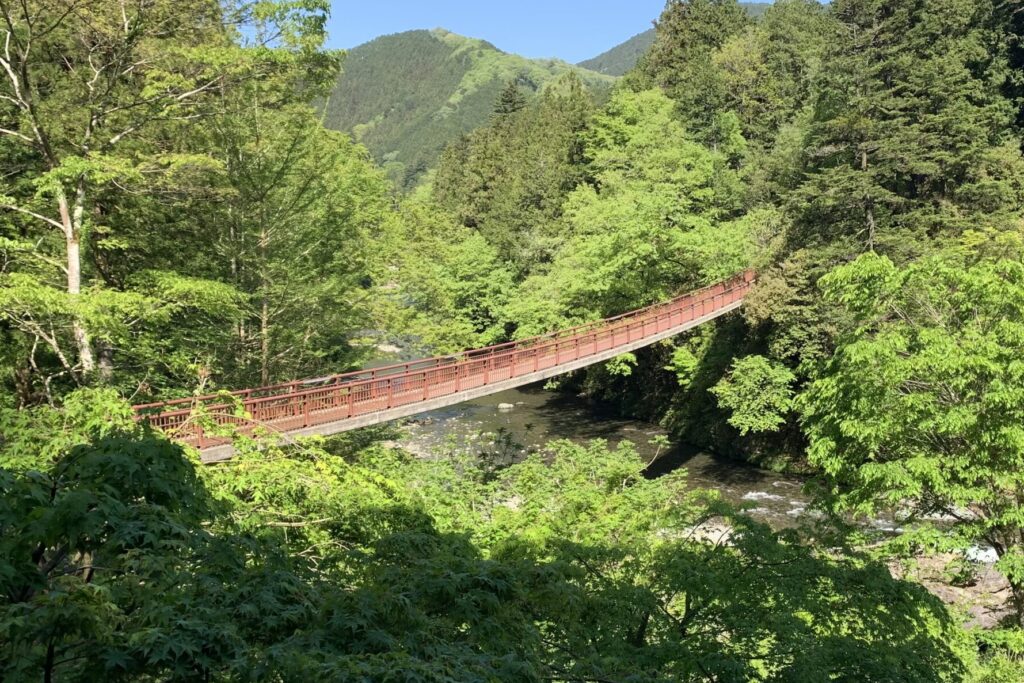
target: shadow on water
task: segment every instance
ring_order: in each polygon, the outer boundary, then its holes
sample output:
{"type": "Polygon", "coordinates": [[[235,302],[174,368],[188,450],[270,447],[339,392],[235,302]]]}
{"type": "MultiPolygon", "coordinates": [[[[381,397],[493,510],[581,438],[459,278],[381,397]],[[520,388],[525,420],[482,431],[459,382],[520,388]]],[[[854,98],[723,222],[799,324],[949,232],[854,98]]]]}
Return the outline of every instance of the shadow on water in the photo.
{"type": "Polygon", "coordinates": [[[690,476],[724,485],[756,487],[778,479],[773,474],[754,467],[715,455],[710,455],[698,448],[688,444],[674,444],[671,450],[653,462],[645,471],[645,476],[652,479],[660,477],[682,468],[686,470],[690,476]]]}
{"type": "Polygon", "coordinates": [[[576,397],[548,392],[536,385],[521,391],[525,395],[538,398],[537,404],[529,404],[531,414],[538,417],[549,433],[562,435],[571,440],[589,440],[601,439],[613,442],[619,442],[629,437],[630,433],[635,433],[635,439],[649,438],[660,431],[656,426],[612,416],[598,406],[593,406],[576,397]]]}

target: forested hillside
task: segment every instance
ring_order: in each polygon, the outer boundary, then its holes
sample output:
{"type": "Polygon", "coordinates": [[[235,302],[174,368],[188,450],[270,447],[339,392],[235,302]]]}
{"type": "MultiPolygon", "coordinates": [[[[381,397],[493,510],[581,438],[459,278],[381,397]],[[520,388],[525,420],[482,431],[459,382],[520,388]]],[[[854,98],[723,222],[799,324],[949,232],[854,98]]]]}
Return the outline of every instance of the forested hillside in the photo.
{"type": "MultiPolygon", "coordinates": [[[[444,147],[432,176],[401,194],[365,147],[323,124],[322,103],[353,96],[339,75],[361,67],[324,48],[328,3],[322,0],[158,0],[124,4],[27,0],[0,4],[0,602],[0,679],[7,681],[418,681],[641,682],[781,681],[1016,683],[1024,679],[1024,94],[1021,75],[1024,5],[1018,0],[778,0],[755,22],[735,0],[668,0],[648,55],[602,98],[565,65],[526,65],[481,43],[420,32],[424,72],[456,89],[419,92],[442,110],[472,99],[481,124],[444,147]],[[659,477],[631,444],[555,442],[529,457],[502,459],[499,437],[413,457],[401,425],[291,440],[258,423],[225,391],[222,408],[255,432],[238,435],[199,402],[184,410],[190,425],[234,442],[234,457],[214,464],[138,419],[131,405],[327,375],[374,361],[368,330],[410,338],[438,353],[518,339],[641,307],[753,267],[758,280],[741,310],[678,337],[572,374],[548,386],[663,424],[673,437],[749,463],[801,471],[810,514],[773,529],[675,470],[659,477]],[[958,600],[984,573],[993,582],[983,621],[958,600]],[[473,68],[448,70],[453,54],[473,68]]],[[[366,69],[362,95],[348,104],[385,127],[392,75],[366,69]]]]}
{"type": "MultiPolygon", "coordinates": [[[[504,330],[520,338],[640,307],[754,264],[760,279],[741,316],[564,379],[561,386],[630,415],[659,420],[683,440],[764,465],[824,474],[822,506],[834,514],[867,514],[896,506],[907,511],[896,555],[926,548],[956,553],[975,543],[994,548],[1019,617],[1024,601],[1015,491],[1021,491],[1021,397],[1015,388],[1023,308],[1024,161],[1021,156],[1020,4],[955,0],[935,4],[779,1],[754,23],[735,1],[671,1],[658,22],[654,46],[603,107],[586,100],[533,103],[448,148],[441,160],[429,198],[491,247],[473,250],[481,271],[493,268],[507,284],[457,308],[473,315],[456,319],[480,336],[449,340],[456,346],[495,342],[504,330]],[[955,533],[937,531],[927,519],[957,520],[955,533]]],[[[411,299],[428,319],[438,303],[417,296],[422,278],[404,263],[411,299]]]]}
{"type": "Polygon", "coordinates": [[[486,41],[460,36],[441,29],[408,32],[382,37],[351,50],[337,84],[327,101],[325,119],[328,127],[352,133],[357,140],[368,147],[396,185],[409,190],[434,164],[444,145],[487,122],[495,99],[508,82],[515,82],[525,95],[532,96],[568,72],[575,72],[594,91],[605,92],[614,79],[556,60],[533,60],[503,52],[486,41]]]}
{"type": "Polygon", "coordinates": [[[653,44],[655,40],[655,33],[654,29],[649,29],[597,56],[579,63],[578,66],[601,73],[616,76],[622,76],[629,72],[640,60],[653,44]]]}

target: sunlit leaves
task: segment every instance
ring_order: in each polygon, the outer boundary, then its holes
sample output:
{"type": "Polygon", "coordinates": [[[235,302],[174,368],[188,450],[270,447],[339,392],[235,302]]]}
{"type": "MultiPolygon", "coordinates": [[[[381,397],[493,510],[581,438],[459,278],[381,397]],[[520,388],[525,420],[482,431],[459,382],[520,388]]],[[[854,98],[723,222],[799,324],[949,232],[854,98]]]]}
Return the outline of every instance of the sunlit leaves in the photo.
{"type": "Polygon", "coordinates": [[[748,356],[734,361],[730,375],[722,380],[711,390],[721,406],[731,411],[728,422],[745,435],[751,432],[768,432],[777,430],[786,423],[788,414],[792,409],[794,392],[792,386],[797,377],[786,367],[772,362],[761,356],[748,356]]]}
{"type": "Polygon", "coordinates": [[[512,316],[521,326],[521,334],[533,334],[548,324],[555,307],[561,307],[564,322],[615,314],[674,296],[682,291],[740,271],[749,261],[749,222],[723,220],[724,208],[731,200],[724,158],[693,141],[673,115],[673,102],[656,89],[637,93],[624,90],[616,92],[607,107],[595,117],[586,136],[586,154],[591,160],[596,182],[579,187],[567,199],[565,210],[571,232],[546,273],[530,277],[522,286],[520,299],[511,305],[512,316]]]}
{"type": "MultiPolygon", "coordinates": [[[[952,515],[958,522],[963,543],[986,542],[1007,558],[1016,557],[1023,517],[1018,501],[1024,485],[1024,428],[1024,368],[1019,359],[1024,347],[1024,269],[1019,260],[972,259],[962,254],[935,257],[899,270],[886,258],[868,254],[831,274],[824,283],[830,295],[854,313],[857,325],[843,340],[834,357],[823,364],[799,403],[811,442],[810,459],[834,480],[837,504],[866,513],[880,506],[904,508],[911,517],[936,514],[952,515]]],[[[1016,560],[1006,559],[1005,568],[1015,583],[1019,580],[1016,560]]]]}

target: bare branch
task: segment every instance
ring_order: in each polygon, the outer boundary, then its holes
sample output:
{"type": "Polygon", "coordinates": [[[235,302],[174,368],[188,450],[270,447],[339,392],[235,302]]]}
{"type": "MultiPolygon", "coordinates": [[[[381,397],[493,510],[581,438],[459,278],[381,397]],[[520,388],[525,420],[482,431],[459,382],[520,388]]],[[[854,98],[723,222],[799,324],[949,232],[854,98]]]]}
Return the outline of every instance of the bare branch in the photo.
{"type": "Polygon", "coordinates": [[[65,229],[61,223],[51,218],[47,217],[25,208],[10,204],[0,204],[0,209],[7,209],[27,215],[44,222],[54,227],[55,227],[63,233],[65,229]]]}
{"type": "Polygon", "coordinates": [[[14,137],[21,140],[33,145],[37,142],[30,137],[16,131],[4,128],[0,128],[0,134],[14,137]]]}

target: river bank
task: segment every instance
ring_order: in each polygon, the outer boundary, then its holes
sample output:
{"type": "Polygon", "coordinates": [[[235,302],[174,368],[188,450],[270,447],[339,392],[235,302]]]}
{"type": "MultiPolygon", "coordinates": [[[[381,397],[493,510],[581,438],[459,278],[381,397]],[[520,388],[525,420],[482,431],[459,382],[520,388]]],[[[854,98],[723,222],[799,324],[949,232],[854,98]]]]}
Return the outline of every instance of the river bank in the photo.
{"type": "MultiPolygon", "coordinates": [[[[400,447],[418,457],[437,457],[447,452],[471,452],[492,459],[497,466],[511,464],[533,453],[544,453],[551,441],[564,439],[582,444],[599,438],[614,447],[625,441],[631,442],[642,459],[650,464],[646,473],[653,477],[682,469],[691,488],[717,491],[727,503],[743,509],[753,518],[777,529],[790,528],[814,521],[820,513],[810,507],[811,497],[804,490],[804,479],[797,476],[759,469],[747,463],[725,459],[681,443],[671,443],[665,430],[651,423],[601,414],[590,403],[579,397],[547,391],[538,385],[516,389],[420,415],[404,423],[400,447]]],[[[971,626],[992,627],[1007,613],[1006,582],[988,561],[972,563],[974,573],[968,580],[954,579],[947,569],[954,556],[931,556],[904,563],[890,562],[892,575],[921,583],[939,599],[964,611],[971,626]]],[[[899,525],[892,519],[881,515],[863,523],[885,535],[899,533],[899,525]]]]}

